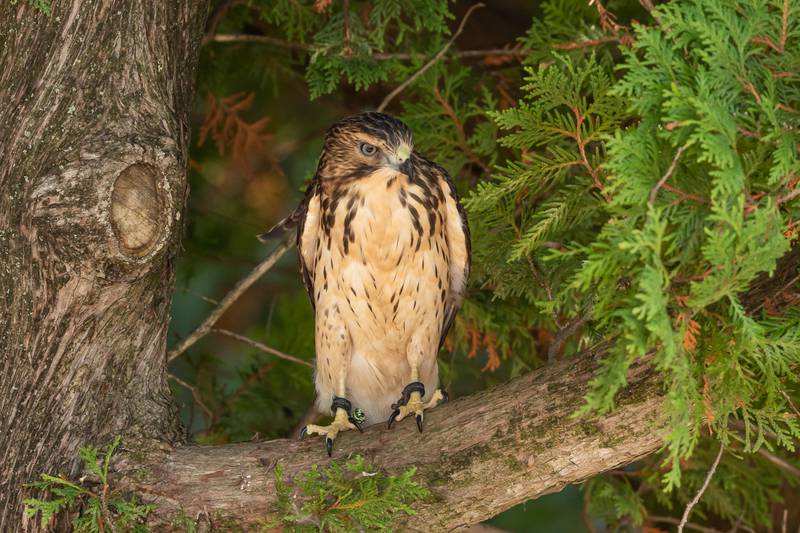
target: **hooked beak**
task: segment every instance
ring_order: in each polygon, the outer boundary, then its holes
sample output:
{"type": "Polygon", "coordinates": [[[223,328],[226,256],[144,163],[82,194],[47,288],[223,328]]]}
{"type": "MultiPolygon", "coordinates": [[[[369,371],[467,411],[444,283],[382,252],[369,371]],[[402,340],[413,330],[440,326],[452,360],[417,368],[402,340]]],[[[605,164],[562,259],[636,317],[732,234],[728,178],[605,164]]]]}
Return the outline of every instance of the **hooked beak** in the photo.
{"type": "Polygon", "coordinates": [[[411,178],[412,168],[410,157],[411,153],[410,149],[407,145],[403,144],[396,150],[396,156],[397,168],[402,172],[411,178]]]}
{"type": "Polygon", "coordinates": [[[400,163],[399,170],[402,172],[410,178],[412,177],[413,169],[412,164],[410,159],[407,159],[406,161],[401,164],[400,163]]]}

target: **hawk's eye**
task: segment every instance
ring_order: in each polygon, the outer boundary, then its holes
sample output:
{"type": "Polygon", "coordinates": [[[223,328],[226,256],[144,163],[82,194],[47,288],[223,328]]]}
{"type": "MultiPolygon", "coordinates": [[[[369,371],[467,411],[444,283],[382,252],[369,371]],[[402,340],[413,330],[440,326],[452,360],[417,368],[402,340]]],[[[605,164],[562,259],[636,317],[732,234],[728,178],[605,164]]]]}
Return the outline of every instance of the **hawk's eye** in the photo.
{"type": "Polygon", "coordinates": [[[377,151],[377,147],[371,144],[364,142],[360,144],[360,150],[363,154],[367,156],[371,156],[375,155],[377,151]]]}

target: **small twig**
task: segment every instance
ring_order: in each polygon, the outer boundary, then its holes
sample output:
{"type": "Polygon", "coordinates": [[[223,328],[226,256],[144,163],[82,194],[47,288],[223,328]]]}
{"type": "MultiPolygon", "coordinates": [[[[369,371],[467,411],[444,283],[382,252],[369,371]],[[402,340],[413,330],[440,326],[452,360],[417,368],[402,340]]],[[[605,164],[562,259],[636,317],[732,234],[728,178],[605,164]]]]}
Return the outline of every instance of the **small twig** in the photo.
{"type": "MultiPolygon", "coordinates": [[[[687,522],[683,525],[688,529],[696,531],[703,533],[725,533],[713,528],[707,527],[692,523],[687,522]]],[[[663,516],[656,516],[650,515],[647,517],[650,521],[677,525],[681,522],[673,517],[663,516]]]]}
{"type": "Polygon", "coordinates": [[[602,38],[566,43],[557,43],[552,45],[554,49],[565,50],[575,50],[583,48],[598,46],[607,43],[616,42],[620,40],[616,37],[602,37],[602,38]]]}
{"type": "Polygon", "coordinates": [[[216,418],[210,408],[203,402],[201,397],[195,386],[193,386],[173,374],[167,373],[168,378],[173,379],[177,383],[190,391],[196,403],[201,407],[208,417],[208,423],[210,427],[216,418]]]}
{"type": "Polygon", "coordinates": [[[313,364],[307,361],[285,353],[252,339],[229,330],[217,328],[211,328],[209,331],[227,336],[235,339],[261,351],[270,354],[285,360],[300,364],[308,367],[313,368],[313,364]]]}
{"type": "Polygon", "coordinates": [[[225,399],[226,403],[231,404],[235,402],[247,389],[256,384],[275,366],[275,361],[271,361],[258,367],[254,372],[250,373],[247,377],[233,393],[225,399]]]}
{"type": "Polygon", "coordinates": [[[586,529],[589,533],[598,533],[592,522],[592,519],[589,508],[590,506],[590,499],[587,491],[584,496],[584,499],[582,507],[582,520],[584,525],[586,529]]]}
{"type": "MultiPolygon", "coordinates": [[[[786,392],[785,390],[781,390],[781,394],[782,394],[789,404],[791,408],[798,417],[800,417],[800,412],[794,403],[791,398],[786,392]]],[[[800,280],[800,276],[798,276],[793,279],[793,282],[796,282],[799,278],[800,280]]],[[[791,283],[786,287],[791,286],[791,283]]]]}
{"type": "Polygon", "coordinates": [[[189,294],[209,303],[215,305],[219,305],[219,301],[187,288],[176,288],[176,290],[189,294]]]}
{"type": "Polygon", "coordinates": [[[452,107],[446,99],[441,93],[437,85],[433,89],[433,93],[434,97],[444,110],[447,115],[453,123],[456,129],[456,135],[460,148],[471,162],[479,166],[482,170],[488,174],[492,171],[469,146],[464,129],[463,124],[452,107]]]}
{"type": "Polygon", "coordinates": [[[104,483],[100,492],[99,497],[101,514],[104,524],[101,524],[100,530],[104,532],[106,525],[111,532],[112,533],[117,533],[117,529],[113,521],[108,503],[108,495],[109,487],[108,483],[104,483]]]}
{"type": "Polygon", "coordinates": [[[201,42],[201,46],[205,45],[213,39],[216,33],[218,27],[222,20],[231,8],[239,4],[243,3],[243,0],[227,0],[218,5],[209,17],[206,26],[206,31],[201,42]]]}
{"type": "Polygon", "coordinates": [[[707,474],[703,484],[693,499],[689,503],[686,508],[677,529],[677,533],[682,533],[682,532],[688,521],[689,516],[694,506],[698,503],[708,486],[718,466],[724,451],[724,446],[721,442],[719,450],[713,463],[707,474]]]}
{"type": "Polygon", "coordinates": [[[218,34],[209,37],[208,42],[229,43],[252,43],[267,44],[285,48],[300,50],[309,52],[314,50],[312,45],[303,43],[286,41],[278,38],[262,35],[240,34],[218,34]]]}
{"type": "MultiPolygon", "coordinates": [[[[252,43],[269,45],[308,52],[313,52],[313,45],[297,42],[286,41],[279,38],[254,34],[219,34],[209,35],[206,42],[229,43],[252,43]]],[[[527,57],[531,52],[518,48],[494,48],[492,49],[482,49],[464,50],[452,52],[449,57],[460,59],[482,58],[496,56],[509,56],[515,58],[527,57]]],[[[365,57],[378,61],[403,60],[410,60],[424,57],[424,54],[413,52],[378,52],[365,57]]]]}
{"type": "Polygon", "coordinates": [[[784,508],[782,519],[782,530],[781,528],[782,533],[787,533],[787,526],[788,512],[788,508],[784,508]]]}
{"type": "Polygon", "coordinates": [[[677,151],[670,165],[665,173],[655,186],[650,190],[648,203],[652,206],[654,205],[657,194],[659,190],[673,174],[684,151],[687,149],[688,145],[682,145],[677,151]]]}
{"type": "MultiPolygon", "coordinates": [[[[526,258],[529,268],[535,280],[536,280],[540,287],[544,289],[547,297],[550,302],[554,301],[552,291],[544,276],[535,266],[529,254],[526,258]]],[[[558,329],[563,328],[556,311],[553,316],[554,323],[558,329]]]]}
{"type": "Polygon", "coordinates": [[[549,347],[547,356],[549,362],[555,361],[568,339],[572,337],[589,319],[592,311],[592,303],[590,302],[581,315],[571,320],[559,330],[549,347]]]}
{"type": "Polygon", "coordinates": [[[255,267],[246,277],[239,281],[229,293],[221,300],[219,304],[208,316],[189,336],[185,338],[174,348],[167,353],[167,362],[174,360],[209,332],[212,327],[232,304],[251,286],[277,263],[277,262],[295,243],[287,241],[282,243],[264,260],[255,267]]]}
{"type": "Polygon", "coordinates": [[[796,186],[793,190],[786,194],[776,198],[776,205],[780,205],[787,202],[792,200],[797,197],[800,193],[800,186],[796,186]]]}
{"type": "Polygon", "coordinates": [[[686,192],[676,187],[670,186],[668,182],[663,185],[664,189],[679,195],[681,198],[673,202],[672,206],[673,205],[682,201],[687,200],[691,200],[697,203],[702,204],[708,203],[704,197],[694,194],[686,192]]]}
{"type": "Polygon", "coordinates": [[[779,468],[800,479],[800,469],[789,463],[783,459],[770,452],[763,447],[759,447],[757,453],[779,468]]]}
{"type": "MultiPolygon", "coordinates": [[[[800,273],[794,277],[781,288],[777,293],[778,296],[786,291],[796,283],[800,280],[800,273]]],[[[761,310],[765,306],[766,299],[763,299],[757,306],[753,308],[752,314],[754,314],[761,310]]],[[[800,416],[800,413],[791,401],[789,397],[784,394],[785,396],[796,413],[800,416]]]]}
{"type": "Polygon", "coordinates": [[[416,72],[387,95],[378,107],[377,111],[383,111],[394,98],[420,77],[443,57],[462,32],[467,21],[472,13],[477,9],[485,5],[482,3],[478,3],[469,8],[462,19],[456,31],[442,49],[435,55],[416,72]]]}
{"type": "Polygon", "coordinates": [[[343,50],[346,56],[352,55],[353,51],[351,45],[350,21],[349,14],[349,0],[342,0],[343,31],[343,50]]]}

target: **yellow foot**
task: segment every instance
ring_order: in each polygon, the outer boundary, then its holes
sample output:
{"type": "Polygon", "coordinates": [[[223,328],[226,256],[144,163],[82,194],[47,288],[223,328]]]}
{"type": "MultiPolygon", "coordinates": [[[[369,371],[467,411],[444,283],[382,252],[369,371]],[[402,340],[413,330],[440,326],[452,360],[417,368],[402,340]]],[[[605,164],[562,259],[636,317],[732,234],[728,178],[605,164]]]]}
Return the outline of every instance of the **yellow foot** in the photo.
{"type": "Polygon", "coordinates": [[[354,429],[362,430],[361,423],[362,419],[353,416],[349,401],[339,398],[335,398],[332,408],[336,411],[334,420],[328,426],[321,426],[310,424],[304,427],[300,433],[300,439],[302,439],[307,435],[312,435],[316,434],[325,436],[325,443],[328,456],[332,455],[333,444],[339,432],[354,429]]]}
{"type": "Polygon", "coordinates": [[[392,405],[393,411],[388,421],[388,428],[391,428],[395,421],[400,421],[408,415],[412,413],[416,415],[416,421],[419,432],[423,432],[423,425],[424,411],[434,407],[443,401],[447,401],[448,397],[447,393],[440,389],[435,390],[428,402],[423,402],[422,399],[425,393],[424,385],[419,382],[412,382],[404,388],[401,398],[397,403],[392,405]]]}

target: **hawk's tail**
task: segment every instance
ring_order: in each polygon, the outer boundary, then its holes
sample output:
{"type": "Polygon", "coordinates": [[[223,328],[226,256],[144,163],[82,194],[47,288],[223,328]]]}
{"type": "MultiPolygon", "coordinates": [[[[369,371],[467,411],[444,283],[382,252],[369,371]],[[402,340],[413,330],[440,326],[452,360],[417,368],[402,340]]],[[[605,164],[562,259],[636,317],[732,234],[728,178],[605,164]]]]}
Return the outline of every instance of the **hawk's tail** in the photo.
{"type": "Polygon", "coordinates": [[[269,242],[269,240],[281,238],[290,230],[296,228],[298,221],[297,221],[294,213],[293,213],[283,219],[265,232],[256,236],[263,243],[269,242]]]}
{"type": "Polygon", "coordinates": [[[257,236],[261,242],[266,242],[270,240],[283,237],[286,232],[298,228],[303,222],[309,201],[315,190],[315,183],[313,182],[307,189],[299,206],[295,209],[287,216],[267,231],[257,236]]]}

